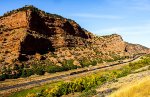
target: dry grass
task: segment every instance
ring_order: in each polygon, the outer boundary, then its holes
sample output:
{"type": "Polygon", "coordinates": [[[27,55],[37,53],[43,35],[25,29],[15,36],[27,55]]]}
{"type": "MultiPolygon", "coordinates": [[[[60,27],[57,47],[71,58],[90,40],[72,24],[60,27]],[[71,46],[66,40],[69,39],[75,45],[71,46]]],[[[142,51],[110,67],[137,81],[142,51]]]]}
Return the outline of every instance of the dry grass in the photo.
{"type": "Polygon", "coordinates": [[[141,81],[135,82],[133,83],[128,85],[127,87],[127,85],[121,88],[115,92],[110,95],[109,97],[150,97],[150,76],[145,78],[144,77],[141,81]]]}

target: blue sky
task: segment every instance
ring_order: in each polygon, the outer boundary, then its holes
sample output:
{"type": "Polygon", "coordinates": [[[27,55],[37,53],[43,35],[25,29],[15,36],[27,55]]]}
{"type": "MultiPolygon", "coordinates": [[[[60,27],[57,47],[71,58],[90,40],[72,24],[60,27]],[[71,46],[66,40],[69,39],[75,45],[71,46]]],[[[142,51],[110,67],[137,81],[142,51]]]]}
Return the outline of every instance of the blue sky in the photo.
{"type": "Polygon", "coordinates": [[[1,0],[0,3],[0,15],[2,15],[6,12],[14,9],[19,8],[25,5],[33,5],[44,11],[61,15],[67,18],[73,19],[74,20],[84,28],[97,35],[104,35],[116,33],[121,35],[125,41],[133,43],[136,43],[141,44],[145,46],[150,47],[150,0],[1,0]]]}

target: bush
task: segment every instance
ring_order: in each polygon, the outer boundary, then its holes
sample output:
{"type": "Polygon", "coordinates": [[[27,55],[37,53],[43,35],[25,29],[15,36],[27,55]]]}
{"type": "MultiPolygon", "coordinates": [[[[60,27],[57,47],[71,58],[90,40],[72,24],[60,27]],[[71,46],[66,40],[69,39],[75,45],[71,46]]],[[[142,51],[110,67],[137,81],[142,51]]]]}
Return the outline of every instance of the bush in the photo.
{"type": "Polygon", "coordinates": [[[93,89],[82,93],[79,97],[91,97],[95,95],[97,94],[95,93],[97,93],[95,89],[93,89]]]}
{"type": "Polygon", "coordinates": [[[93,60],[95,61],[91,61],[91,65],[93,66],[97,65],[97,61],[93,60]]]}
{"type": "Polygon", "coordinates": [[[27,75],[25,76],[30,76],[34,74],[33,70],[29,69],[26,69],[26,73],[27,75]]]}
{"type": "MultiPolygon", "coordinates": [[[[126,76],[131,73],[131,68],[129,67],[125,67],[120,70],[120,73],[117,74],[117,78],[123,77],[126,76]]],[[[119,73],[119,70],[118,71],[119,73]]]]}
{"type": "MultiPolygon", "coordinates": [[[[110,75],[108,74],[106,74],[102,76],[97,76],[96,74],[94,75],[81,78],[78,78],[72,81],[68,82],[62,82],[58,83],[55,87],[48,91],[46,89],[44,92],[40,93],[42,97],[43,96],[54,97],[59,97],[63,95],[65,95],[70,93],[79,92],[86,91],[88,92],[91,88],[101,84],[105,82],[110,79],[110,75]]],[[[89,93],[91,94],[90,91],[89,93]]]]}
{"type": "Polygon", "coordinates": [[[27,74],[27,73],[26,69],[23,69],[21,75],[21,77],[28,77],[27,74]]]}
{"type": "Polygon", "coordinates": [[[94,66],[98,63],[97,62],[96,60],[92,60],[92,61],[88,59],[85,58],[81,60],[80,63],[82,67],[87,67],[91,65],[94,66]]]}
{"type": "Polygon", "coordinates": [[[84,59],[80,61],[81,66],[83,67],[87,67],[91,65],[90,62],[90,60],[84,59]]]}
{"type": "Polygon", "coordinates": [[[45,71],[44,72],[43,68],[38,67],[34,69],[34,73],[38,75],[44,75],[45,71]]]}
{"type": "Polygon", "coordinates": [[[67,70],[76,69],[77,67],[77,66],[73,64],[73,60],[66,60],[63,62],[62,63],[63,66],[62,67],[64,71],[67,70]]]}
{"type": "Polygon", "coordinates": [[[49,73],[53,73],[61,71],[63,71],[62,68],[62,67],[54,65],[49,65],[51,66],[46,66],[45,69],[45,71],[49,73]]]}
{"type": "Polygon", "coordinates": [[[15,79],[21,77],[15,72],[14,74],[10,74],[8,75],[8,79],[15,79]]]}
{"type": "Polygon", "coordinates": [[[2,74],[1,76],[0,74],[0,81],[5,81],[3,80],[7,79],[7,75],[6,74],[2,74]]]}

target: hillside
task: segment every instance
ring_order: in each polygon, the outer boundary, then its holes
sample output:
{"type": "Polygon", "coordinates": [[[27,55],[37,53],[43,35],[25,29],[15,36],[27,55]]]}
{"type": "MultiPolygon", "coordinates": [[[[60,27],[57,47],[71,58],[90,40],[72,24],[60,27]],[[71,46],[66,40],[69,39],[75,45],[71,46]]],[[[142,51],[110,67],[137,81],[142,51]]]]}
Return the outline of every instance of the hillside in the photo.
{"type": "MultiPolygon", "coordinates": [[[[82,28],[74,21],[55,14],[47,13],[38,9],[33,6],[25,6],[25,7],[15,10],[9,12],[0,17],[0,69],[1,67],[0,74],[7,74],[14,75],[19,74],[20,71],[18,71],[19,68],[32,69],[32,67],[38,66],[42,65],[43,66],[53,66],[64,67],[68,64],[71,64],[75,66],[74,68],[82,67],[91,65],[95,65],[99,63],[118,60],[131,57],[138,54],[143,53],[149,53],[149,48],[140,45],[132,44],[125,42],[120,35],[115,34],[104,36],[95,36],[90,32],[82,28]],[[8,70],[12,70],[11,72],[7,72],[8,70]]],[[[64,70],[72,69],[70,65],[64,70]]],[[[43,71],[45,72],[45,68],[43,71]]]]}

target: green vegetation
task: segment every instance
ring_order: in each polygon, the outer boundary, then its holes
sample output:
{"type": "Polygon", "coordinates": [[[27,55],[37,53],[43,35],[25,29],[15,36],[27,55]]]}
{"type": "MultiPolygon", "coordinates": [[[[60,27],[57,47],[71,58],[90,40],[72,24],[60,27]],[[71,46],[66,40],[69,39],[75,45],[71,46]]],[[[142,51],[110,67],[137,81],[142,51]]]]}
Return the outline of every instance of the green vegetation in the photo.
{"type": "Polygon", "coordinates": [[[52,82],[41,86],[39,87],[34,87],[30,89],[21,91],[19,92],[14,93],[8,97],[25,97],[27,94],[32,93],[37,93],[43,91],[41,90],[45,90],[45,89],[54,87],[58,82],[57,80],[56,82],[52,82]]]}
{"type": "Polygon", "coordinates": [[[94,66],[96,65],[99,60],[95,60],[91,61],[87,59],[84,59],[80,61],[81,66],[77,66],[73,64],[74,60],[65,60],[59,64],[62,64],[62,66],[59,66],[55,65],[51,62],[46,60],[40,61],[36,61],[31,63],[31,65],[25,64],[20,65],[16,64],[14,64],[14,66],[12,68],[4,66],[3,67],[1,70],[0,81],[4,81],[6,79],[12,79],[22,77],[28,77],[35,74],[39,75],[43,75],[46,73],[44,72],[52,73],[64,71],[75,69],[83,67],[87,67],[91,65],[94,66]]]}
{"type": "Polygon", "coordinates": [[[59,66],[51,65],[53,66],[47,66],[45,69],[45,71],[49,73],[53,73],[57,72],[62,71],[62,68],[59,66]]]}
{"type": "Polygon", "coordinates": [[[30,69],[23,69],[21,73],[21,77],[26,77],[30,76],[34,74],[32,70],[30,69]]]}
{"type": "Polygon", "coordinates": [[[63,70],[62,71],[74,69],[76,69],[80,67],[75,65],[74,66],[73,61],[75,60],[66,60],[62,62],[62,68],[63,70]]]}
{"type": "MultiPolygon", "coordinates": [[[[43,75],[46,73],[44,72],[53,73],[58,72],[65,71],[73,69],[77,69],[77,68],[93,66],[97,65],[97,63],[101,63],[104,61],[101,59],[97,59],[99,58],[91,59],[93,60],[86,58],[82,58],[84,59],[80,59],[79,62],[81,66],[77,66],[73,64],[74,60],[65,60],[59,64],[62,64],[62,66],[59,66],[55,65],[51,62],[47,60],[38,61],[34,61],[28,64],[32,64],[30,65],[22,63],[22,65],[14,64],[14,66],[10,68],[11,67],[7,67],[3,66],[1,70],[0,81],[4,81],[6,79],[12,79],[22,77],[28,77],[35,74],[39,75],[43,75]]],[[[123,70],[122,74],[119,74],[118,77],[127,75],[130,71],[125,69],[126,70],[123,70]]],[[[115,61],[113,60],[105,60],[108,62],[115,61]]],[[[132,69],[136,68],[135,69],[139,67],[135,67],[132,69]]],[[[133,65],[135,64],[131,64],[129,65],[133,65]]],[[[117,58],[118,60],[120,59],[118,58],[117,58]]]]}
{"type": "Polygon", "coordinates": [[[80,97],[91,97],[95,95],[97,94],[95,93],[97,93],[95,89],[92,89],[81,93],[79,96],[80,97]]]}
{"type": "Polygon", "coordinates": [[[150,55],[146,55],[148,56],[142,58],[142,60],[137,61],[139,62],[130,63],[129,65],[125,66],[120,69],[116,70],[106,71],[94,74],[89,75],[85,77],[77,78],[68,82],[68,81],[66,82],[62,81],[64,82],[59,82],[56,86],[48,89],[43,90],[37,94],[33,93],[27,95],[27,97],[39,97],[43,96],[46,97],[44,96],[53,97],[60,97],[61,95],[65,95],[70,93],[79,92],[83,92],[91,90],[92,88],[103,84],[108,81],[112,81],[117,78],[125,76],[131,73],[135,70],[145,66],[150,65],[150,55]]]}
{"type": "Polygon", "coordinates": [[[98,63],[97,62],[96,60],[90,60],[86,58],[82,58],[84,59],[80,60],[80,63],[82,67],[87,67],[91,65],[94,66],[98,63]]]}

